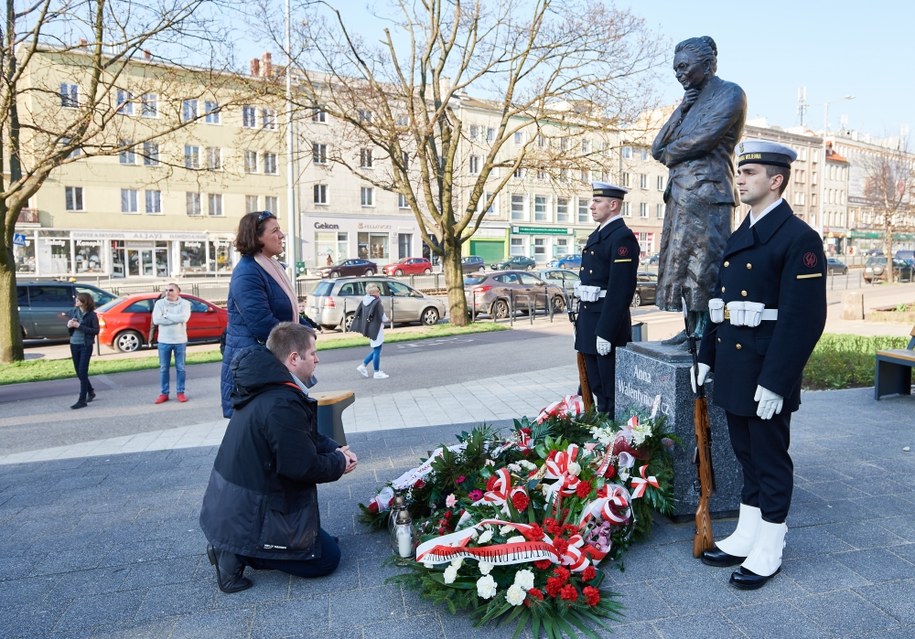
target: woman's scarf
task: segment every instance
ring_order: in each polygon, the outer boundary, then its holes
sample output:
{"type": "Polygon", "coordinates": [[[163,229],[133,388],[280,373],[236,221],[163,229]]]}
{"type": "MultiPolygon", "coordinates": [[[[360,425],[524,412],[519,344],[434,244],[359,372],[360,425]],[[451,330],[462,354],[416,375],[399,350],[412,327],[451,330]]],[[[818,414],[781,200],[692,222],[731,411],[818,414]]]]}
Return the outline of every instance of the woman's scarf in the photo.
{"type": "Polygon", "coordinates": [[[288,321],[298,322],[299,314],[298,299],[286,272],[282,267],[278,260],[267,257],[261,253],[257,253],[254,257],[256,263],[262,267],[274,280],[283,290],[288,295],[292,310],[292,316],[288,321]]]}

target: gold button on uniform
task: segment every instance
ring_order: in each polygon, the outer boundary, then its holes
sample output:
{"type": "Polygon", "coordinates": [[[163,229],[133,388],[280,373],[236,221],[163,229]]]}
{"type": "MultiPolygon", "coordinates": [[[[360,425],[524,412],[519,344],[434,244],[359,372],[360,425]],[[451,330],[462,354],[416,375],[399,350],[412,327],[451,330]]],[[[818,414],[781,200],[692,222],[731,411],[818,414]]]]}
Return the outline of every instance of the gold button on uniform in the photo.
{"type": "Polygon", "coordinates": [[[746,266],[746,267],[748,270],[752,270],[753,267],[751,263],[747,263],[746,266]]]}
{"type": "Polygon", "coordinates": [[[740,294],[741,294],[742,297],[747,297],[748,294],[746,290],[741,290],[740,294]]]}
{"type": "Polygon", "coordinates": [[[720,337],[718,337],[717,340],[718,343],[721,343],[722,341],[720,337]]]}
{"type": "Polygon", "coordinates": [[[723,265],[725,268],[729,267],[730,264],[729,261],[724,261],[723,265]]]}
{"type": "Polygon", "coordinates": [[[736,350],[740,350],[742,349],[742,345],[739,343],[738,342],[735,346],[736,350]]]}
{"type": "Polygon", "coordinates": [[[726,287],[724,286],[721,287],[721,291],[723,294],[726,290],[726,287]]]}

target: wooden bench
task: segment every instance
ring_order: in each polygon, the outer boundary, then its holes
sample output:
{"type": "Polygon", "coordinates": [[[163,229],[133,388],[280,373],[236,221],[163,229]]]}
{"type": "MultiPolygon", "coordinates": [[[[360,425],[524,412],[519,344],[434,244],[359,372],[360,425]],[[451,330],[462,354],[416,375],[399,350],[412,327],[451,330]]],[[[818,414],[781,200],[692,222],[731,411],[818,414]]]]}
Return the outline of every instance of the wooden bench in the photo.
{"type": "Polygon", "coordinates": [[[875,399],[880,400],[882,396],[894,394],[905,395],[911,395],[912,370],[915,365],[915,325],[910,333],[912,337],[905,349],[889,349],[877,351],[875,358],[875,399]]]}
{"type": "Polygon", "coordinates": [[[342,446],[347,445],[345,432],[342,423],[342,412],[355,402],[355,395],[353,391],[326,391],[324,392],[309,392],[309,396],[318,401],[318,412],[317,416],[318,432],[333,439],[342,446]]]}

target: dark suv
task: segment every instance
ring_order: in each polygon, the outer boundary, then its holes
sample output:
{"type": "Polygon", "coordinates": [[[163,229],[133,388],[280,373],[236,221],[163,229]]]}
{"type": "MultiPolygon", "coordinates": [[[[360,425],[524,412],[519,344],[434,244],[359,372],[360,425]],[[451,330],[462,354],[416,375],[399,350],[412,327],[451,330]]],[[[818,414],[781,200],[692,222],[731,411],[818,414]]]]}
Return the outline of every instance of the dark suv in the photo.
{"type": "Polygon", "coordinates": [[[88,284],[54,281],[17,281],[17,299],[23,339],[65,339],[70,336],[66,325],[69,314],[74,307],[76,294],[80,292],[88,292],[94,299],[97,307],[115,299],[117,295],[88,284]]]}
{"type": "Polygon", "coordinates": [[[475,255],[462,257],[462,272],[464,273],[481,272],[485,270],[485,264],[483,258],[475,255]]]}

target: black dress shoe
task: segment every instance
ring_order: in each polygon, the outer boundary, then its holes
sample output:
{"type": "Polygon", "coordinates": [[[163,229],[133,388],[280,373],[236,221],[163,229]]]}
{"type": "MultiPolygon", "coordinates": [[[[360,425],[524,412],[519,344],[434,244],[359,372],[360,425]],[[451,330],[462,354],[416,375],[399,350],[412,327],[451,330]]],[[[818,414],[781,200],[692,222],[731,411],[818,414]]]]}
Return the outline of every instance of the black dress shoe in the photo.
{"type": "Polygon", "coordinates": [[[216,569],[217,581],[220,590],[226,593],[235,593],[250,588],[253,584],[251,580],[242,576],[245,566],[234,553],[225,552],[216,550],[212,545],[207,544],[207,555],[210,562],[216,569]]]}
{"type": "Polygon", "coordinates": [[[716,567],[729,567],[743,563],[746,557],[740,557],[731,555],[721,550],[715,545],[711,550],[705,551],[701,556],[701,560],[703,564],[716,567]]]}
{"type": "Polygon", "coordinates": [[[96,395],[94,391],[90,391],[92,392],[89,392],[87,398],[87,402],[92,402],[96,397],[96,395]]]}
{"type": "Polygon", "coordinates": [[[772,575],[766,576],[759,575],[741,566],[737,571],[733,572],[730,578],[730,583],[739,589],[748,590],[754,590],[760,588],[770,579],[780,572],[780,565],[772,575]]]}
{"type": "Polygon", "coordinates": [[[88,405],[86,401],[80,400],[75,403],[75,404],[71,405],[70,409],[78,409],[86,407],[88,405]]]}

